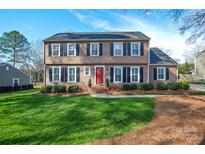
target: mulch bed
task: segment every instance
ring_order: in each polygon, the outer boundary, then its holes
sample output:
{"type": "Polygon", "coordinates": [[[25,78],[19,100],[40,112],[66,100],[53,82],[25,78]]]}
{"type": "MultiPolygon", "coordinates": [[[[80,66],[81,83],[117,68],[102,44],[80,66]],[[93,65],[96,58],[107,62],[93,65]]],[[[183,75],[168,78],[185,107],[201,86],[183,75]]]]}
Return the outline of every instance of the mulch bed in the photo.
{"type": "Polygon", "coordinates": [[[46,93],[46,94],[39,92],[38,95],[42,95],[55,96],[81,96],[90,95],[89,92],[83,91],[79,91],[81,92],[71,93],[66,93],[68,92],[62,93],[46,93]]]}
{"type": "Polygon", "coordinates": [[[158,90],[154,89],[149,91],[137,90],[139,89],[134,90],[126,91],[118,89],[114,90],[108,90],[106,93],[110,95],[137,95],[135,94],[144,95],[189,95],[194,94],[198,92],[199,92],[199,91],[191,89],[189,90],[158,90]]]}
{"type": "Polygon", "coordinates": [[[205,144],[205,96],[165,96],[156,98],[155,116],[152,122],[149,123],[144,129],[136,130],[119,137],[116,137],[100,141],[91,144],[104,144],[113,145],[118,144],[116,145],[122,144],[126,145],[135,144],[156,144],[160,145],[167,144],[165,145],[176,144],[205,144]]]}

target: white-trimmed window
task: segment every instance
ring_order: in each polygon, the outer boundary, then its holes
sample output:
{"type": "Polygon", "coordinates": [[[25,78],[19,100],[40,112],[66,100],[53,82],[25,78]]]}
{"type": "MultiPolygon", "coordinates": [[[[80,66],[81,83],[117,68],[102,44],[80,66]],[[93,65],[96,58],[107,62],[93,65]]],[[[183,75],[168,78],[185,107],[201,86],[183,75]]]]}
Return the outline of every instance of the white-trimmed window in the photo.
{"type": "Polygon", "coordinates": [[[115,42],[114,45],[114,56],[122,56],[123,54],[123,43],[121,42],[115,42]]]}
{"type": "Polygon", "coordinates": [[[140,69],[137,65],[136,67],[131,67],[130,75],[131,77],[131,82],[139,83],[140,79],[140,69]]]}
{"type": "Polygon", "coordinates": [[[99,56],[99,43],[90,43],[90,55],[93,56],[99,56]]]}
{"type": "Polygon", "coordinates": [[[52,67],[53,71],[52,69],[52,74],[53,82],[60,82],[60,76],[61,72],[59,71],[61,71],[60,67],[52,67]]]}
{"type": "Polygon", "coordinates": [[[76,67],[68,67],[68,82],[76,82],[76,67]]]}
{"type": "Polygon", "coordinates": [[[84,76],[90,76],[90,66],[84,66],[84,76]]]}
{"type": "Polygon", "coordinates": [[[165,80],[166,74],[166,68],[164,67],[157,67],[157,80],[165,80]]]}
{"type": "Polygon", "coordinates": [[[19,86],[19,78],[13,78],[13,86],[19,86]]]}
{"type": "Polygon", "coordinates": [[[140,54],[140,43],[138,42],[131,42],[131,56],[139,56],[140,54]]]}
{"type": "Polygon", "coordinates": [[[122,82],[123,72],[123,68],[121,67],[114,67],[114,82],[117,83],[121,83],[122,82]]]}
{"type": "Polygon", "coordinates": [[[60,44],[52,44],[52,56],[60,56],[60,44]]]}
{"type": "Polygon", "coordinates": [[[74,43],[68,43],[67,46],[67,55],[70,56],[76,56],[76,44],[74,43]]]}

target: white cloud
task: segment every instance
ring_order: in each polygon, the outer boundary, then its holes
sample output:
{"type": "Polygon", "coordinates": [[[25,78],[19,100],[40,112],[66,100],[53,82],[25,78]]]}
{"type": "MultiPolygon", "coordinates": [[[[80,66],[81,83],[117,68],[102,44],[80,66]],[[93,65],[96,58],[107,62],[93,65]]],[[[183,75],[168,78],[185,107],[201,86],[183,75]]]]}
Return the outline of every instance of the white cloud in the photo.
{"type": "Polygon", "coordinates": [[[77,11],[73,10],[69,10],[71,14],[77,17],[80,21],[81,22],[85,24],[90,25],[95,29],[100,29],[109,30],[110,28],[109,22],[106,20],[98,18],[94,15],[92,14],[86,15],[82,14],[77,11]]]}

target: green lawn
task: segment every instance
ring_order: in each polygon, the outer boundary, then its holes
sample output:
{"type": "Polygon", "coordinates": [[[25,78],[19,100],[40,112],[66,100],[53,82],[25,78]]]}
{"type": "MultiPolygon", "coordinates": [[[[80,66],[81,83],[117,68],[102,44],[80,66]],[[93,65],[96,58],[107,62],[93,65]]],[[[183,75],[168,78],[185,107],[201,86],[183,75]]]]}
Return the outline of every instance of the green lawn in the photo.
{"type": "Polygon", "coordinates": [[[138,98],[108,99],[94,98],[90,96],[78,96],[74,97],[56,96],[40,96],[35,93],[39,90],[38,89],[30,90],[4,94],[0,94],[0,144],[81,144],[93,142],[114,136],[118,136],[137,128],[141,128],[150,121],[151,121],[154,113],[154,102],[153,98],[138,98]]]}

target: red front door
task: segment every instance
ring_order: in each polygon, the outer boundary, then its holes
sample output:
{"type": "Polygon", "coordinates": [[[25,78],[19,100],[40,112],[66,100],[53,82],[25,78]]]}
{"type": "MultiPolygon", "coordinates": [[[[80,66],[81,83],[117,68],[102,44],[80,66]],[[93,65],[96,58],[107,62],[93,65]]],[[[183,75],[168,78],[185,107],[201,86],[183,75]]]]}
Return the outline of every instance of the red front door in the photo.
{"type": "Polygon", "coordinates": [[[96,84],[103,84],[103,67],[96,67],[96,84]]]}

